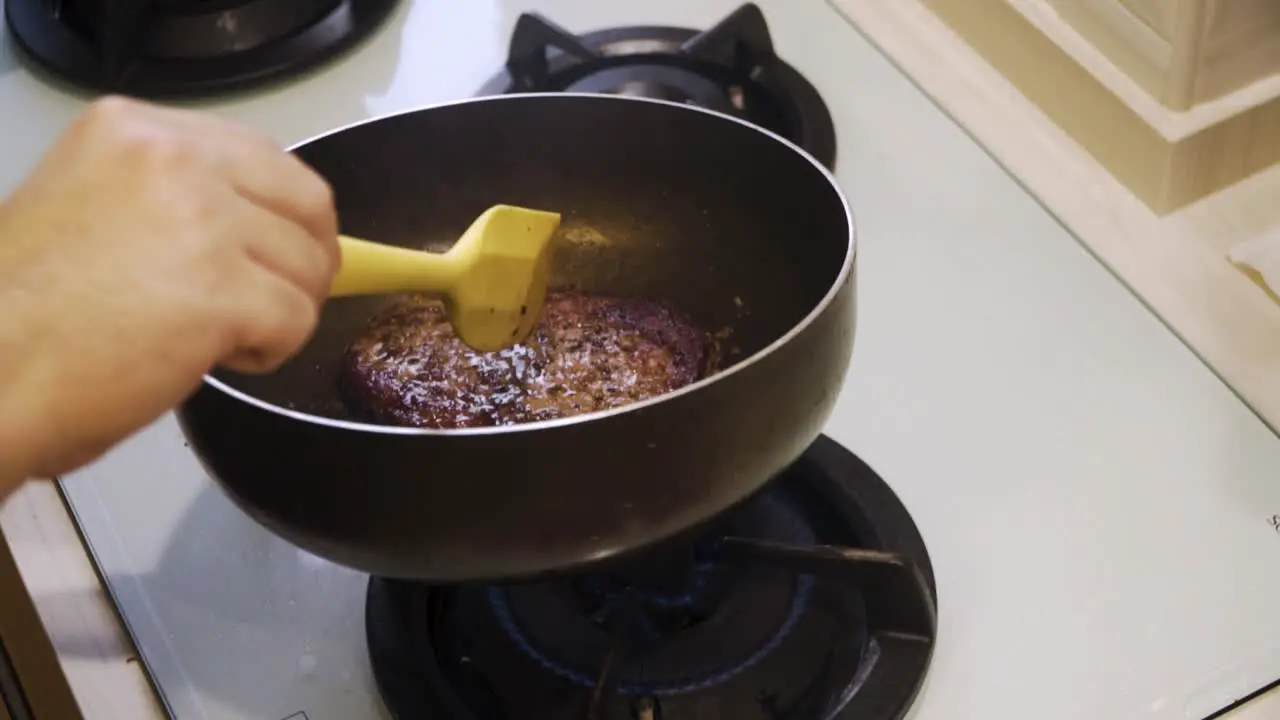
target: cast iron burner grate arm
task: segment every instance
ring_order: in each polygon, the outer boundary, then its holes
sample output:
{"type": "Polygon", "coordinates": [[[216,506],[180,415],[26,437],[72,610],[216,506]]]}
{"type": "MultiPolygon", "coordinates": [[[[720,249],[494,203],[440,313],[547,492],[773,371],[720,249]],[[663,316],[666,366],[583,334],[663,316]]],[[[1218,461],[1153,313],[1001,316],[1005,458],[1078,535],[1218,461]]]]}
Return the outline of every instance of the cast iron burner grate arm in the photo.
{"type": "Polygon", "coordinates": [[[797,70],[777,55],[765,14],[752,2],[742,5],[706,30],[661,26],[626,26],[575,34],[537,12],[519,15],[510,39],[505,69],[483,85],[478,94],[555,93],[619,94],[691,105],[725,114],[769,130],[795,143],[829,169],[834,167],[836,152],[835,128],[830,113],[818,90],[797,70]]]}
{"type": "MultiPolygon", "coordinates": [[[[604,655],[585,713],[585,720],[597,720],[601,705],[607,695],[615,689],[616,681],[613,673],[617,661],[625,655],[629,637],[629,630],[639,615],[641,606],[637,594],[631,589],[623,594],[612,630],[609,646],[604,655]]],[[[644,720],[657,720],[652,717],[644,720]]],[[[648,710],[652,715],[652,707],[648,710]]]]}
{"type": "MultiPolygon", "coordinates": [[[[892,667],[917,666],[928,661],[936,631],[936,607],[925,577],[914,564],[895,553],[829,545],[803,545],[726,536],[710,552],[712,560],[731,565],[768,565],[827,582],[852,585],[860,590],[865,600],[871,642],[859,680],[817,717],[828,720],[838,713],[843,717],[886,718],[900,701],[896,692],[901,679],[885,673],[872,672],[879,663],[892,667]]],[[[626,656],[629,631],[638,620],[642,607],[633,589],[622,594],[611,632],[611,643],[604,656],[582,720],[598,720],[603,702],[617,689],[613,670],[619,658],[626,656]]],[[[641,697],[636,709],[639,720],[661,720],[660,709],[650,698],[641,697]]]]}
{"type": "Polygon", "coordinates": [[[546,85],[550,70],[548,52],[554,49],[582,61],[601,58],[600,54],[579,40],[577,36],[538,13],[525,13],[518,17],[510,42],[507,65],[516,92],[537,91],[546,85]]]}
{"type": "Polygon", "coordinates": [[[735,69],[749,76],[755,74],[769,60],[776,58],[770,32],[763,12],[756,5],[749,3],[740,7],[711,28],[695,36],[682,44],[680,50],[684,54],[735,69]]]}
{"type": "MultiPolygon", "coordinates": [[[[763,12],[755,5],[749,3],[740,7],[711,28],[694,36],[679,46],[678,54],[730,69],[746,77],[754,75],[770,61],[776,59],[770,33],[763,12]]],[[[539,91],[545,89],[551,72],[550,55],[552,51],[561,52],[579,61],[601,60],[604,56],[581,40],[578,36],[538,13],[524,13],[517,20],[509,46],[507,66],[516,92],[539,91]]]]}

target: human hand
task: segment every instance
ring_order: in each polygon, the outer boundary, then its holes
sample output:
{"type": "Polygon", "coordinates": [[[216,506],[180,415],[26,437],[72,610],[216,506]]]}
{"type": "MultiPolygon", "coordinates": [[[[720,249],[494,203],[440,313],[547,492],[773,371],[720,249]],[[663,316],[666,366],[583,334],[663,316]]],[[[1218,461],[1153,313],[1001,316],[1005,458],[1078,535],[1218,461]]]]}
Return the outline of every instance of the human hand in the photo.
{"type": "Polygon", "coordinates": [[[329,186],[316,174],[262,133],[210,116],[110,97],[93,104],[64,134],[25,183],[0,208],[0,464],[0,477],[52,476],[84,464],[183,400],[215,364],[243,372],[268,372],[293,355],[310,336],[339,262],[336,218],[329,186]]]}

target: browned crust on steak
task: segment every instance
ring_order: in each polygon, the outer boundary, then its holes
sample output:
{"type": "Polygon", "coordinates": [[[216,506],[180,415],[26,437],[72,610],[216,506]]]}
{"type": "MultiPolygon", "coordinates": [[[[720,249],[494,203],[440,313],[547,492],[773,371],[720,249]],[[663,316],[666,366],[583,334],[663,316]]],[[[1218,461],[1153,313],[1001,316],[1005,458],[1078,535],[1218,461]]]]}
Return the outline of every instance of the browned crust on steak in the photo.
{"type": "Polygon", "coordinates": [[[707,362],[712,338],[675,309],[657,300],[591,296],[574,293],[550,293],[535,329],[526,342],[494,353],[480,353],[463,344],[454,333],[441,306],[432,299],[412,295],[372,318],[368,330],[353,342],[344,355],[341,376],[343,397],[353,412],[376,423],[442,429],[510,425],[571,416],[622,406],[663,394],[698,380],[707,362]]]}

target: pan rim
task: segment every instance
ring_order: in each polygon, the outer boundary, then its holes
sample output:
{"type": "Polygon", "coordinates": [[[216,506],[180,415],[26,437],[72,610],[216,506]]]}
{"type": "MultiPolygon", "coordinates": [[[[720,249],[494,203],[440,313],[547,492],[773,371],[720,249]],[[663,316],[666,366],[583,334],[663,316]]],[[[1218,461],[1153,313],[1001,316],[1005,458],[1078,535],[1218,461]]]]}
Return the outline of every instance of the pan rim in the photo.
{"type": "Polygon", "coordinates": [[[795,143],[767,129],[725,113],[679,102],[643,97],[575,92],[552,92],[548,93],[521,93],[467,98],[423,105],[375,116],[334,128],[291,145],[287,149],[291,152],[303,146],[347,130],[391,118],[444,107],[530,98],[565,97],[584,98],[594,101],[648,103],[709,115],[733,122],[787,147],[811,164],[826,180],[840,201],[848,230],[847,249],[840,270],[826,293],[802,319],[768,345],[731,367],[676,390],[625,406],[568,417],[512,425],[450,429],[424,428],[383,425],[325,417],[283,407],[246,393],[207,373],[202,376],[202,385],[261,410],[306,424],[376,435],[455,437],[533,432],[600,420],[637,411],[687,395],[744,370],[772,354],[806,329],[827,309],[845,284],[855,264],[857,244],[855,217],[847,197],[832,172],[795,143]]]}

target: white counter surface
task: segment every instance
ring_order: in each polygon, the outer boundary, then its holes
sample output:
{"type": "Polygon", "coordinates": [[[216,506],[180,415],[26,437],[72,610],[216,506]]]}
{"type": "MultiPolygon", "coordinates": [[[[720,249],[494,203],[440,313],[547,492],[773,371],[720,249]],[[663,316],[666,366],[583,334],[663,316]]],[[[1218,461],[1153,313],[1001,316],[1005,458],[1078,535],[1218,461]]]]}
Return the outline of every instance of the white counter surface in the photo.
{"type": "MultiPolygon", "coordinates": [[[[1216,377],[968,137],[821,0],[764,0],[778,51],[817,84],[835,116],[839,145],[838,178],[851,197],[859,224],[859,329],[851,375],[827,432],[854,449],[889,481],[918,521],[932,554],[940,593],[940,635],[932,671],[911,716],[920,720],[1200,719],[1280,678],[1280,533],[1268,522],[1280,512],[1280,443],[1216,377]]],[[[278,719],[301,709],[312,720],[364,720],[382,717],[370,696],[352,574],[302,555],[248,523],[199,472],[167,418],[106,458],[65,481],[72,503],[170,708],[180,720],[278,719]]],[[[369,45],[301,81],[205,107],[267,129],[287,143],[378,113],[472,94],[501,64],[518,6],[499,0],[426,0],[405,5],[369,45]]],[[[83,101],[30,75],[0,46],[0,193],[15,185],[83,101]]],[[[573,31],[625,24],[708,26],[736,6],[731,0],[630,3],[541,0],[533,6],[573,31]]],[[[39,572],[50,535],[26,533],[51,504],[31,492],[5,510],[4,528],[25,573],[39,572]]],[[[69,595],[50,582],[32,583],[48,623],[69,595]]],[[[76,693],[125,692],[82,681],[76,693]]]]}

